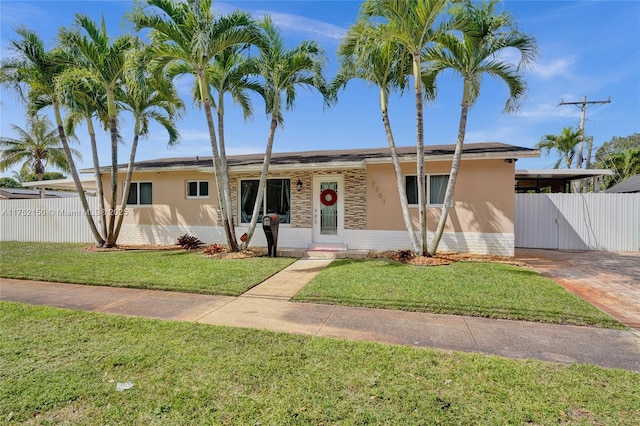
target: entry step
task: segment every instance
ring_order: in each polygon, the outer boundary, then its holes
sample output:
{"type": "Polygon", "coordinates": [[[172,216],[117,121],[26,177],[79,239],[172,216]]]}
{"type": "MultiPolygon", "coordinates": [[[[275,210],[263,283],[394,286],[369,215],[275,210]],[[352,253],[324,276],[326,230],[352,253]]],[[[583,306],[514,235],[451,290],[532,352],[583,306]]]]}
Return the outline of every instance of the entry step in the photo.
{"type": "Polygon", "coordinates": [[[313,243],[308,246],[307,251],[332,252],[343,251],[347,250],[347,244],[341,244],[319,243],[313,243]]]}
{"type": "Polygon", "coordinates": [[[369,255],[369,250],[356,250],[343,248],[339,249],[336,247],[332,247],[328,249],[321,248],[310,249],[312,248],[303,249],[305,248],[279,248],[277,254],[282,257],[293,257],[313,259],[324,259],[347,258],[365,258],[369,255]]]}

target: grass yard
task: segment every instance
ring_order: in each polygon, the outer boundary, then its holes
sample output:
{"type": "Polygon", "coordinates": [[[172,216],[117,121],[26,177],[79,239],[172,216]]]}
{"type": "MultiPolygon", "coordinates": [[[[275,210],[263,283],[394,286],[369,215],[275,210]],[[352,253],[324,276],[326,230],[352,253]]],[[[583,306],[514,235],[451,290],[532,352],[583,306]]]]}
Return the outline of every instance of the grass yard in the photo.
{"type": "Polygon", "coordinates": [[[296,259],[262,257],[238,260],[223,260],[206,258],[202,254],[180,250],[174,251],[125,251],[99,252],[83,251],[87,244],[0,242],[0,276],[10,278],[137,288],[237,296],[291,264],[296,259]]]}
{"type": "Polygon", "coordinates": [[[301,301],[449,314],[593,326],[618,329],[626,329],[624,325],[566,290],[552,281],[527,268],[504,264],[481,262],[457,262],[447,266],[427,267],[413,266],[386,260],[345,260],[335,261],[318,275],[295,296],[294,300],[301,301]]]}
{"type": "Polygon", "coordinates": [[[640,414],[640,374],[585,365],[565,365],[413,348],[193,324],[129,318],[5,302],[0,305],[0,424],[134,424],[159,425],[212,424],[274,425],[279,424],[319,425],[324,424],[435,424],[490,425],[502,424],[573,425],[595,424],[636,425],[640,414]],[[117,393],[116,383],[132,381],[133,388],[117,393]]]}

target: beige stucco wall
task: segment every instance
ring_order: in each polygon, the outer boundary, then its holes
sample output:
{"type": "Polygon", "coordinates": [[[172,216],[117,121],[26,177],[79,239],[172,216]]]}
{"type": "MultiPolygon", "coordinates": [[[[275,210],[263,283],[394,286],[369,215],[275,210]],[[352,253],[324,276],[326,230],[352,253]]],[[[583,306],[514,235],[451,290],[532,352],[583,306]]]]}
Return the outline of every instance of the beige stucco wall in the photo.
{"type": "MultiPolygon", "coordinates": [[[[344,176],[345,230],[405,230],[392,164],[369,164],[366,169],[276,171],[269,173],[269,178],[291,178],[291,228],[312,228],[312,203],[313,175],[340,174],[344,176]],[[299,178],[303,183],[302,191],[297,192],[294,185],[299,178]]],[[[455,194],[455,203],[446,226],[446,232],[513,233],[514,225],[514,165],[506,163],[502,160],[468,160],[462,161],[455,194]]],[[[217,226],[219,224],[215,183],[212,173],[176,171],[134,173],[133,182],[153,182],[153,206],[128,206],[124,224],[217,226]],[[209,180],[209,197],[200,199],[186,198],[186,182],[192,180],[209,180]]],[[[237,201],[239,180],[247,178],[258,179],[259,172],[243,172],[230,174],[234,220],[239,225],[237,201]]],[[[427,173],[449,174],[450,162],[426,162],[427,173]]],[[[428,207],[428,229],[434,232],[440,213],[440,207],[428,207]]],[[[402,164],[404,174],[415,174],[415,163],[402,164]]],[[[418,221],[418,207],[410,208],[416,229],[418,221]]],[[[108,192],[109,174],[103,176],[103,183],[108,192]]],[[[120,174],[119,199],[125,175],[120,174]]]]}
{"type": "MultiPolygon", "coordinates": [[[[153,204],[149,206],[128,206],[124,224],[159,225],[208,225],[217,226],[219,222],[215,181],[211,173],[175,171],[134,173],[132,182],[152,182],[153,204]],[[209,181],[209,198],[186,198],[186,181],[209,181]]],[[[309,171],[277,171],[269,173],[268,178],[287,178],[291,180],[291,228],[310,228],[312,223],[312,188],[314,175],[323,175],[340,174],[344,176],[345,188],[345,229],[362,230],[366,229],[366,202],[365,197],[366,173],[365,169],[337,170],[320,170],[309,171]],[[299,178],[303,182],[302,190],[298,193],[295,184],[299,178]]],[[[235,223],[239,225],[238,192],[239,181],[243,179],[259,179],[259,172],[230,173],[230,185],[235,223]]],[[[119,174],[118,200],[120,200],[125,174],[119,174]]],[[[109,174],[104,174],[103,184],[107,192],[109,185],[109,174]]]]}
{"type": "MultiPolygon", "coordinates": [[[[506,163],[502,160],[467,160],[461,162],[454,198],[454,207],[451,211],[445,230],[451,232],[512,233],[514,228],[514,164],[506,163]]],[[[367,229],[376,230],[405,230],[393,168],[391,164],[377,164],[367,166],[367,229]]],[[[426,173],[431,174],[449,174],[451,163],[447,161],[426,163],[426,173]]],[[[439,219],[441,207],[427,207],[428,230],[434,232],[439,219]]],[[[415,175],[416,168],[414,163],[402,163],[403,174],[415,175]]],[[[409,209],[415,226],[418,227],[418,206],[409,209]]]]}
{"type": "MultiPolygon", "coordinates": [[[[214,176],[210,173],[172,171],[133,173],[132,182],[152,182],[152,198],[153,204],[149,206],[127,206],[124,224],[159,225],[210,225],[217,226],[218,222],[217,200],[214,176]],[[201,181],[209,181],[209,198],[186,198],[186,181],[201,181]]],[[[109,173],[102,176],[106,200],[110,199],[110,182],[109,173]]],[[[118,201],[121,201],[123,184],[126,174],[119,174],[118,201]]],[[[107,209],[111,208],[106,204],[107,209]]]]}

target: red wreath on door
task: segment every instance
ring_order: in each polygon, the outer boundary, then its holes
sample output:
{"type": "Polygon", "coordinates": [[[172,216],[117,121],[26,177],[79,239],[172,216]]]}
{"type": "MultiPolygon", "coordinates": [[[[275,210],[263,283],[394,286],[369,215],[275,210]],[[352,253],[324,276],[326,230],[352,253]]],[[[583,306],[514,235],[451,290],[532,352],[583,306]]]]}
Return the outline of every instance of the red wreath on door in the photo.
{"type": "Polygon", "coordinates": [[[326,189],[322,191],[320,195],[320,199],[321,203],[325,206],[332,206],[336,203],[337,199],[337,192],[331,189],[326,189]]]}

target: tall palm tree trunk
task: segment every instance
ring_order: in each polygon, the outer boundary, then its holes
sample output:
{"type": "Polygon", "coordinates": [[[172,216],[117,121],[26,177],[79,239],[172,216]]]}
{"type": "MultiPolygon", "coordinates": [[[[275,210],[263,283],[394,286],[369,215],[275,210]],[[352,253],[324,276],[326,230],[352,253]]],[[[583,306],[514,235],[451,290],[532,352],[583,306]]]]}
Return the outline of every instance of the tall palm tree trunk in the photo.
{"type": "Polygon", "coordinates": [[[83,208],[86,217],[91,231],[95,239],[98,246],[104,245],[105,241],[101,236],[90,213],[90,209],[78,174],[64,130],[62,117],[60,111],[60,107],[57,101],[53,101],[53,105],[54,113],[60,139],[69,165],[69,169],[71,174],[83,208]]]}
{"type": "Polygon", "coordinates": [[[235,232],[235,224],[233,220],[233,210],[231,200],[231,195],[228,171],[228,167],[225,144],[224,131],[224,110],[221,104],[223,100],[221,95],[218,106],[218,125],[220,152],[220,160],[222,180],[223,197],[227,214],[227,219],[231,232],[228,234],[230,250],[234,252],[239,250],[235,232]]]}
{"type": "Polygon", "coordinates": [[[464,87],[463,102],[462,102],[460,119],[458,135],[454,152],[450,174],[446,189],[445,196],[441,213],[434,237],[429,247],[429,255],[433,256],[436,252],[442,237],[450,209],[453,205],[453,199],[454,191],[461,160],[462,152],[466,131],[467,120],[469,107],[469,103],[465,96],[470,87],[465,80],[464,87]]]}
{"type": "MultiPolygon", "coordinates": [[[[44,174],[43,170],[42,161],[38,159],[36,162],[35,171],[36,169],[37,180],[40,182],[44,181],[43,180],[43,174],[44,174]]],[[[40,198],[42,199],[46,198],[46,189],[43,185],[40,188],[40,198]]]]}
{"type": "Polygon", "coordinates": [[[109,219],[107,242],[106,246],[110,248],[115,246],[116,242],[114,237],[115,219],[115,215],[117,207],[118,172],[118,158],[117,119],[113,91],[107,89],[107,97],[109,118],[111,142],[111,193],[109,219]]]}
{"type": "Polygon", "coordinates": [[[126,208],[130,191],[130,187],[131,183],[137,148],[139,137],[139,123],[136,123],[135,128],[136,129],[133,140],[124,184],[123,194],[119,210],[117,212],[117,222],[113,236],[114,240],[114,244],[117,240],[123,223],[124,216],[124,212],[126,208]]]}
{"type": "Polygon", "coordinates": [[[97,195],[99,202],[99,207],[100,211],[99,214],[101,225],[103,238],[106,238],[107,234],[106,212],[104,198],[104,193],[100,170],[96,138],[92,120],[90,117],[86,119],[91,146],[94,172],[96,179],[97,195]]]}
{"type": "Polygon", "coordinates": [[[214,176],[216,181],[216,185],[218,198],[218,202],[227,241],[230,251],[238,251],[237,244],[235,238],[234,231],[229,220],[229,212],[227,210],[225,201],[222,174],[225,172],[222,170],[220,157],[218,149],[213,116],[211,110],[211,103],[208,90],[208,83],[204,77],[200,75],[199,80],[200,95],[203,102],[209,133],[213,159],[214,176]]]}
{"type": "Polygon", "coordinates": [[[386,104],[387,104],[384,92],[381,89],[380,93],[382,116],[382,118],[387,138],[391,153],[392,161],[396,177],[396,182],[400,198],[403,217],[408,234],[411,241],[414,252],[418,252],[420,250],[420,246],[411,218],[408,206],[408,201],[401,166],[398,157],[394,137],[392,132],[386,104]]]}
{"type": "Polygon", "coordinates": [[[413,55],[413,71],[415,95],[416,117],[416,153],[419,214],[420,238],[420,253],[423,255],[428,255],[427,244],[427,227],[425,181],[424,146],[423,102],[422,85],[420,65],[420,53],[416,51],[413,55]]]}
{"type": "Polygon", "coordinates": [[[260,208],[264,198],[264,193],[267,179],[267,175],[271,157],[273,143],[277,126],[277,111],[279,111],[279,95],[274,102],[269,134],[259,182],[258,190],[249,227],[247,234],[247,238],[242,247],[246,249],[248,247],[255,230],[258,219],[260,208]]]}

